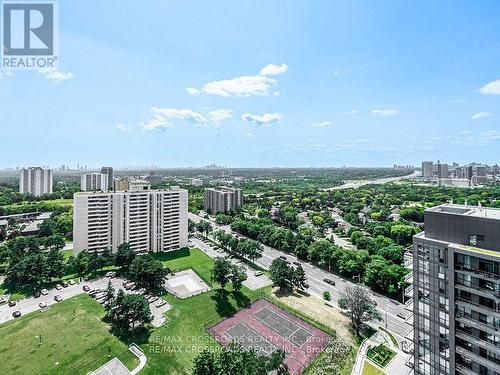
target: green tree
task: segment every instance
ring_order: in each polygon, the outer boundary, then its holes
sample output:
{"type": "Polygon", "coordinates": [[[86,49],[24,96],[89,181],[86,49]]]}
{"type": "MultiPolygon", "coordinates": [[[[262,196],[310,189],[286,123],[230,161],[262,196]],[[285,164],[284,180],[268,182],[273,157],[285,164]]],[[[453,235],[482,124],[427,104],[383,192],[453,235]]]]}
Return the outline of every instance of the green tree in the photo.
{"type": "Polygon", "coordinates": [[[346,310],[351,322],[352,326],[355,331],[357,336],[360,336],[361,330],[364,324],[372,319],[379,318],[380,316],[366,290],[358,286],[347,286],[344,292],[341,293],[341,297],[338,302],[339,307],[346,310]]]}
{"type": "Polygon", "coordinates": [[[129,268],[136,256],[135,251],[131,247],[129,243],[123,243],[119,245],[115,256],[115,263],[121,270],[124,274],[128,273],[129,268]]]}
{"type": "Polygon", "coordinates": [[[159,292],[163,290],[165,278],[171,270],[164,267],[160,261],[156,260],[149,254],[144,255],[136,256],[129,267],[129,278],[134,281],[137,285],[146,289],[151,292],[159,292]]]}
{"type": "Polygon", "coordinates": [[[216,282],[220,285],[222,290],[224,291],[225,286],[229,281],[229,276],[232,271],[232,266],[230,262],[226,258],[222,257],[216,257],[214,260],[214,266],[212,270],[211,279],[212,281],[216,282]]]}

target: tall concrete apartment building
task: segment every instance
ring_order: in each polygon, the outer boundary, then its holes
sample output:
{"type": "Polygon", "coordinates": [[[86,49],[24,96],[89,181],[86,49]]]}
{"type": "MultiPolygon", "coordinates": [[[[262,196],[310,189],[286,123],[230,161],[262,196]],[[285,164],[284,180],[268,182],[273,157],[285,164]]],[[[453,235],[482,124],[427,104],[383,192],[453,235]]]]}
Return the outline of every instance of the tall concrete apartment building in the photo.
{"type": "Polygon", "coordinates": [[[500,375],[500,209],[487,208],[450,204],[445,204],[425,210],[425,231],[413,236],[413,305],[414,371],[415,375],[475,374],[488,375],[500,375]]]}
{"type": "Polygon", "coordinates": [[[434,163],[431,161],[423,161],[422,164],[422,177],[425,178],[429,178],[433,177],[434,173],[434,163]]]}
{"type": "Polygon", "coordinates": [[[83,250],[98,251],[108,248],[115,252],[121,243],[128,242],[136,252],[157,252],[174,250],[188,246],[188,226],[187,222],[188,200],[188,191],[177,187],[166,190],[154,190],[130,192],[110,192],[78,193],[74,194],[73,230],[74,246],[75,255],[83,250]]]}
{"type": "Polygon", "coordinates": [[[91,173],[87,174],[83,174],[81,177],[81,190],[84,191],[104,191],[104,192],[108,191],[108,174],[98,173],[91,173]]]}
{"type": "Polygon", "coordinates": [[[243,194],[241,189],[232,188],[228,187],[222,187],[220,188],[209,188],[205,189],[204,196],[204,210],[207,212],[216,213],[220,212],[224,213],[237,208],[243,204],[243,194]]]}
{"type": "Polygon", "coordinates": [[[102,167],[101,170],[101,174],[106,174],[108,177],[108,186],[107,190],[111,191],[112,189],[113,191],[113,168],[111,167],[102,167]]]}
{"type": "Polygon", "coordinates": [[[21,169],[20,174],[19,188],[19,192],[23,194],[31,194],[37,197],[47,194],[53,194],[53,171],[49,169],[44,169],[40,167],[30,167],[21,169]]]}

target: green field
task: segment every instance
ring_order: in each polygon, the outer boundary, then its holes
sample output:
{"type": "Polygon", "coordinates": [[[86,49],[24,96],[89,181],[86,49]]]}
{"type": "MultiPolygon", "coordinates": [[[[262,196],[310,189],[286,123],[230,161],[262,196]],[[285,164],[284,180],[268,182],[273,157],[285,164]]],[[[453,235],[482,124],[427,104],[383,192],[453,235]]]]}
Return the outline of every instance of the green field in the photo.
{"type": "Polygon", "coordinates": [[[118,357],[128,368],[133,369],[138,363],[137,358],[128,351],[127,345],[108,332],[108,326],[100,320],[104,314],[104,309],[89,296],[82,294],[52,306],[47,312],[35,312],[0,325],[0,374],[84,374],[97,368],[108,361],[108,348],[111,348],[111,357],[118,357]],[[42,334],[42,344],[40,347],[37,336],[42,334]]]}
{"type": "Polygon", "coordinates": [[[381,371],[369,363],[370,362],[365,361],[363,367],[362,371],[362,375],[385,375],[385,373],[381,371]]]}
{"type": "MultiPolygon", "coordinates": [[[[219,346],[206,331],[208,327],[233,314],[260,296],[262,292],[253,292],[244,287],[239,293],[232,292],[231,288],[227,286],[228,292],[222,294],[215,290],[183,300],[178,299],[170,295],[164,298],[174,307],[166,313],[170,321],[152,332],[147,343],[142,343],[141,347],[149,359],[145,368],[140,374],[190,374],[193,359],[202,348],[219,346]]],[[[210,280],[210,273],[214,261],[198,249],[184,249],[173,253],[154,254],[154,256],[172,270],[183,270],[191,267],[209,286],[214,287],[210,280]]]]}

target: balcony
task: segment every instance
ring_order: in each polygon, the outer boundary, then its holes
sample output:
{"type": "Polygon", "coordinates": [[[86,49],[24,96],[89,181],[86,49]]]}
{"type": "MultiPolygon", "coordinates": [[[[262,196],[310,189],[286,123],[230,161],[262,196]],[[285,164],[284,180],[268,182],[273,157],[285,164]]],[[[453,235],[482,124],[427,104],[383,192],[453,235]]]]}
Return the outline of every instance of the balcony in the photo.
{"type": "Polygon", "coordinates": [[[461,272],[466,274],[473,275],[477,277],[480,277],[486,280],[500,282],[500,275],[498,274],[476,269],[469,266],[467,266],[458,264],[456,265],[455,266],[455,271],[461,272]]]}
{"type": "Polygon", "coordinates": [[[500,360],[493,357],[489,356],[484,357],[480,355],[461,346],[456,345],[455,352],[461,355],[465,358],[467,358],[477,363],[487,367],[490,369],[495,370],[500,364],[500,360]]]}
{"type": "Polygon", "coordinates": [[[456,336],[464,340],[477,346],[479,346],[491,351],[496,352],[500,351],[500,343],[499,345],[495,345],[494,343],[484,340],[469,333],[462,329],[457,327],[456,332],[456,336]]]}
{"type": "Polygon", "coordinates": [[[414,288],[413,285],[411,285],[406,288],[405,287],[404,295],[407,297],[412,298],[413,296],[413,292],[414,288]]]}
{"type": "Polygon", "coordinates": [[[495,308],[480,304],[479,303],[464,299],[460,297],[456,297],[454,302],[458,305],[464,306],[470,308],[487,315],[492,314],[496,315],[495,316],[495,317],[500,318],[500,306],[497,305],[497,308],[495,308]]]}
{"type": "Polygon", "coordinates": [[[413,272],[409,272],[405,277],[404,281],[408,283],[413,283],[413,272]]]}

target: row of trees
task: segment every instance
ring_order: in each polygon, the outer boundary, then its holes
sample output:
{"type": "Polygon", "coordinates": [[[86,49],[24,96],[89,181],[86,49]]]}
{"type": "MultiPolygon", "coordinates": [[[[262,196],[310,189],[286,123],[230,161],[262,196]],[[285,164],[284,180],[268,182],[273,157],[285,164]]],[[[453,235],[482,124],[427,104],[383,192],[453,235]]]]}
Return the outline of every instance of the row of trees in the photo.
{"type": "Polygon", "coordinates": [[[245,349],[235,342],[226,347],[222,347],[220,350],[214,351],[206,349],[196,356],[193,362],[193,366],[192,375],[265,375],[272,373],[279,375],[289,375],[288,367],[284,363],[286,356],[285,351],[277,350],[268,356],[259,356],[254,348],[245,349]]]}
{"type": "Polygon", "coordinates": [[[221,247],[230,252],[234,254],[248,259],[253,262],[258,258],[262,257],[263,247],[259,242],[253,240],[245,239],[240,239],[230,233],[228,233],[223,230],[218,230],[213,233],[213,237],[220,243],[221,247]]]}
{"type": "Polygon", "coordinates": [[[289,291],[294,289],[303,290],[308,288],[307,279],[305,272],[300,264],[295,266],[291,264],[286,260],[281,258],[277,258],[273,260],[269,269],[271,280],[273,281],[273,285],[279,287],[280,290],[289,291]]]}
{"type": "Polygon", "coordinates": [[[65,272],[65,266],[64,259],[60,251],[64,246],[64,239],[59,236],[52,236],[41,239],[33,237],[17,237],[4,243],[0,247],[0,263],[6,263],[6,283],[19,286],[30,285],[36,289],[41,287],[42,284],[50,282],[53,278],[60,278],[65,272]]]}
{"type": "Polygon", "coordinates": [[[211,279],[213,281],[219,283],[219,284],[224,292],[227,283],[231,282],[234,291],[240,291],[242,286],[243,281],[247,280],[247,276],[244,268],[237,265],[231,263],[224,257],[216,257],[214,260],[214,267],[212,268],[211,279]]]}
{"type": "Polygon", "coordinates": [[[75,257],[70,257],[68,263],[68,272],[76,274],[81,277],[89,275],[93,277],[105,267],[113,265],[119,267],[119,273],[135,282],[138,286],[146,289],[151,292],[158,293],[162,291],[165,277],[170,273],[169,269],[164,267],[160,261],[156,260],[149,254],[137,255],[128,243],[123,243],[118,248],[115,255],[109,249],[101,252],[90,252],[82,251],[75,257]]]}

